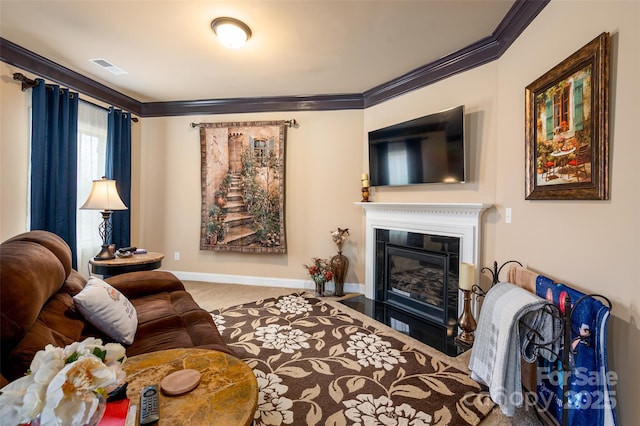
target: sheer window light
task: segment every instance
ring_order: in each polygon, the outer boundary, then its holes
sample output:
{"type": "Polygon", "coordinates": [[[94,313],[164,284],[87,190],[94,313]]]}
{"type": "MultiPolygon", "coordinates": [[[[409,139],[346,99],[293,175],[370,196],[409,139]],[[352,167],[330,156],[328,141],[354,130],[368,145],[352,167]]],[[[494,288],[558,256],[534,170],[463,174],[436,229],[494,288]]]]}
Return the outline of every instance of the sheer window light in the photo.
{"type": "Polygon", "coordinates": [[[78,269],[83,275],[88,276],[88,261],[95,255],[96,247],[101,246],[102,242],[100,235],[96,232],[102,220],[99,215],[92,211],[79,209],[90,193],[93,180],[98,179],[105,174],[108,111],[86,102],[80,102],[78,114],[78,164],[77,187],[77,243],[78,269]]]}

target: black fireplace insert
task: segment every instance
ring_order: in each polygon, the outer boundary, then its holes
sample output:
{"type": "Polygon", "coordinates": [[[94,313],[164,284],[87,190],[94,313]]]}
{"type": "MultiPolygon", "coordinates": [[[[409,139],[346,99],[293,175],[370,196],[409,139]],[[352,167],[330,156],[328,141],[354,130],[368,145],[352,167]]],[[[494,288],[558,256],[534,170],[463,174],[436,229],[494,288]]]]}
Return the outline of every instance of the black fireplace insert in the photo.
{"type": "Polygon", "coordinates": [[[460,250],[460,239],[455,237],[394,230],[376,229],[375,296],[377,301],[382,302],[396,309],[421,317],[438,325],[447,327],[456,322],[458,315],[458,275],[460,250]]]}

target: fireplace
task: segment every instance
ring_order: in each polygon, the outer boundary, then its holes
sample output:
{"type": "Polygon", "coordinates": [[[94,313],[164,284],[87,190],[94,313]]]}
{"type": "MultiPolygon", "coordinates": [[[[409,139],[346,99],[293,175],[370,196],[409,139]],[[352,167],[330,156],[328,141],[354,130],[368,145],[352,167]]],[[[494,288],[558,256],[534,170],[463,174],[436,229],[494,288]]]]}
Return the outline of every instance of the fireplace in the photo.
{"type": "Polygon", "coordinates": [[[376,229],[375,281],[376,285],[375,299],[407,312],[444,326],[454,323],[458,315],[458,290],[459,238],[455,237],[425,234],[413,232],[383,229],[376,229]]]}
{"type": "Polygon", "coordinates": [[[459,330],[455,326],[458,315],[462,310],[463,299],[458,296],[458,276],[460,262],[478,264],[481,235],[480,222],[482,213],[491,206],[487,204],[422,204],[370,203],[356,203],[366,210],[365,265],[365,283],[363,296],[343,299],[342,303],[430,346],[450,356],[456,356],[465,350],[454,339],[459,330]]]}

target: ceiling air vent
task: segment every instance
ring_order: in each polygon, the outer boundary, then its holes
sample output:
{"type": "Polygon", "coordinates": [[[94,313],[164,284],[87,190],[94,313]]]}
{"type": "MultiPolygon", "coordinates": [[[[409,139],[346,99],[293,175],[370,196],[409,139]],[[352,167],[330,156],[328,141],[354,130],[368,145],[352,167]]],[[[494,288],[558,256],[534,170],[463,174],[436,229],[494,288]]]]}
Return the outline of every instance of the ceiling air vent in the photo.
{"type": "Polygon", "coordinates": [[[99,66],[107,70],[116,75],[120,75],[127,74],[127,72],[116,66],[112,64],[108,61],[102,58],[95,58],[93,59],[89,59],[90,61],[99,66]]]}

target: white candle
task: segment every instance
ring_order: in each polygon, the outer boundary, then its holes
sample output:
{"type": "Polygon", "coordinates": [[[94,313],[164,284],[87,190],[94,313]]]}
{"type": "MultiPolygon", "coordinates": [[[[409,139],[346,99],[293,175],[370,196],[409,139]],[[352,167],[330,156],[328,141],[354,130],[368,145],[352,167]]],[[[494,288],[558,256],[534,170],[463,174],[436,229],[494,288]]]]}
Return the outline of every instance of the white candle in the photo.
{"type": "Polygon", "coordinates": [[[362,173],[362,177],[361,180],[368,180],[369,177],[367,173],[362,173]]]}
{"type": "Polygon", "coordinates": [[[370,185],[368,178],[367,180],[363,180],[362,182],[362,186],[365,187],[369,187],[370,185]]]}
{"type": "Polygon", "coordinates": [[[460,263],[459,280],[459,288],[462,290],[471,290],[475,280],[475,265],[470,263],[460,263]]]}

